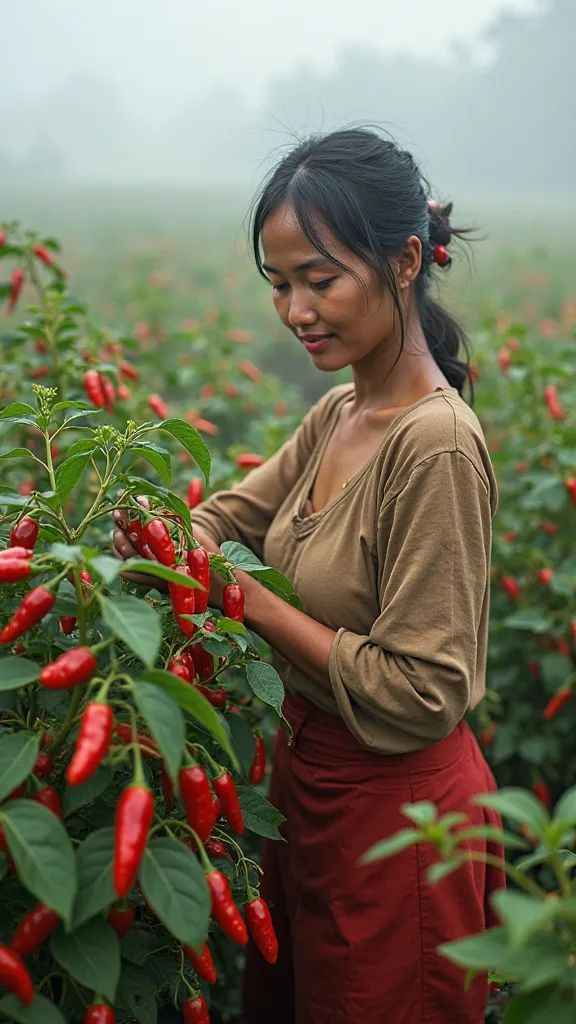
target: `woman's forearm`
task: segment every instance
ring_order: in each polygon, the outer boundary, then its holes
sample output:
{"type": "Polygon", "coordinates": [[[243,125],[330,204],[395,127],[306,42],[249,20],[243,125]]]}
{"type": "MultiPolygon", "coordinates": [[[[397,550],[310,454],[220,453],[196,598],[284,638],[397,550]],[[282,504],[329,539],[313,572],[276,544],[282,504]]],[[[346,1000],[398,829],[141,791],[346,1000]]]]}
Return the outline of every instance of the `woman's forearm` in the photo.
{"type": "Polygon", "coordinates": [[[330,651],[337,633],[291,606],[246,574],[238,572],[238,579],[244,589],[246,601],[245,615],[247,625],[311,680],[331,692],[332,690],[328,668],[330,651]]]}

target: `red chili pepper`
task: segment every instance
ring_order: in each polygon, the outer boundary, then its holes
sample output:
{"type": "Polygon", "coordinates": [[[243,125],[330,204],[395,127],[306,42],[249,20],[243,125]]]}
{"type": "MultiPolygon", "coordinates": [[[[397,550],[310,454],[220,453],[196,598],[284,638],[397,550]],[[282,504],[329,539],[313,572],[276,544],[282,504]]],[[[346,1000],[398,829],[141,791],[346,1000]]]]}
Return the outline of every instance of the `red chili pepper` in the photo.
{"type": "Polygon", "coordinates": [[[575,643],[576,643],[576,618],[571,621],[570,627],[572,638],[575,643]]]}
{"type": "Polygon", "coordinates": [[[278,942],[268,906],[262,898],[259,897],[243,905],[250,934],[263,957],[268,963],[276,964],[278,956],[278,942]]]}
{"type": "Polygon", "coordinates": [[[565,419],[568,413],[560,407],[558,396],[557,388],[551,385],[549,385],[544,388],[543,395],[549,411],[552,418],[560,421],[565,419]]]}
{"type": "Polygon", "coordinates": [[[84,1024],[116,1024],[116,1015],[113,1008],[104,1004],[95,1004],[86,1009],[84,1017],[84,1024]]]}
{"type": "Polygon", "coordinates": [[[100,374],[101,383],[105,406],[107,413],[113,413],[114,405],[116,395],[115,388],[111,380],[104,375],[100,374]]]}
{"type": "Polygon", "coordinates": [[[0,550],[0,563],[7,559],[17,558],[21,560],[30,560],[33,556],[33,552],[25,547],[19,546],[13,546],[15,547],[10,547],[0,550]]]}
{"type": "Polygon", "coordinates": [[[22,601],[8,623],[0,633],[0,643],[10,643],[22,635],[43,619],[53,606],[56,599],[55,595],[42,586],[33,589],[22,601]]]}
{"type": "Polygon", "coordinates": [[[49,753],[41,752],[37,756],[33,769],[33,773],[39,778],[45,778],[49,775],[53,768],[53,758],[49,753]]]}
{"type": "Polygon", "coordinates": [[[179,777],[179,783],[180,795],[185,808],[186,820],[198,835],[203,844],[208,837],[214,824],[213,817],[213,796],[206,773],[198,764],[180,768],[179,777]]]}
{"type": "Polygon", "coordinates": [[[209,1012],[207,1004],[203,996],[199,996],[198,998],[186,1001],[182,1006],[184,1024],[210,1024],[209,1019],[209,1012]]]}
{"type": "Polygon", "coordinates": [[[540,673],[541,669],[539,660],[533,659],[528,662],[528,670],[532,678],[537,679],[540,677],[540,673]]]}
{"type": "Polygon", "coordinates": [[[154,811],[154,797],[147,786],[132,784],[124,789],[118,802],[115,820],[114,889],[119,898],[126,897],[134,885],[139,867],[146,845],[154,811]]]}
{"type": "MultiPolygon", "coordinates": [[[[192,637],[197,630],[195,624],[190,620],[182,618],[183,615],[191,615],[195,614],[195,591],[192,587],[180,586],[171,582],[169,584],[169,592],[176,620],[183,634],[187,637],[192,637]]],[[[190,576],[190,572],[187,566],[180,565],[174,567],[179,574],[190,576]]]]}
{"type": "Polygon", "coordinates": [[[9,947],[23,959],[33,953],[55,930],[60,920],[60,916],[42,903],[38,903],[22,920],[17,927],[9,947]]]}
{"type": "Polygon", "coordinates": [[[117,392],[117,396],[120,401],[128,401],[130,398],[130,391],[126,385],[121,383],[118,387],[117,392]]]}
{"type": "Polygon", "coordinates": [[[156,558],[161,564],[171,567],[175,565],[176,559],[175,548],[167,526],[161,519],[156,518],[145,524],[142,531],[144,540],[148,545],[156,558]]]}
{"type": "Polygon", "coordinates": [[[544,533],[548,535],[556,535],[559,531],[559,527],[556,523],[550,522],[544,522],[539,525],[539,529],[544,533]]]}
{"type": "Polygon", "coordinates": [[[2,230],[0,230],[0,248],[4,247],[4,246],[6,242],[6,232],[2,230]]]}
{"type": "Polygon", "coordinates": [[[29,551],[33,551],[36,544],[39,532],[39,526],[38,522],[29,516],[24,516],[13,528],[10,535],[10,548],[22,547],[29,551]]]}
{"type": "Polygon", "coordinates": [[[546,721],[552,719],[558,712],[570,699],[572,695],[572,691],[571,687],[565,687],[552,697],[546,706],[543,713],[543,717],[546,721]]]}
{"type": "Polygon", "coordinates": [[[24,1006],[29,1006],[34,998],[34,987],[31,977],[19,955],[5,945],[0,945],[0,985],[13,992],[24,1006]]]}
{"type": "Polygon", "coordinates": [[[151,394],[148,399],[148,403],[153,412],[161,419],[166,419],[168,416],[168,410],[166,405],[162,398],[157,394],[151,394]]]}
{"type": "Polygon", "coordinates": [[[228,696],[224,688],[218,687],[211,689],[201,684],[197,684],[196,688],[208,701],[212,706],[220,708],[225,706],[227,702],[228,696]]]}
{"type": "MultiPolygon", "coordinates": [[[[160,759],[162,756],[155,742],[149,737],[141,733],[137,733],[136,740],[144,757],[156,758],[160,759]]],[[[132,743],[132,727],[127,723],[117,722],[114,727],[114,735],[118,737],[123,744],[128,744],[132,743]]]]}
{"type": "Polygon", "coordinates": [[[550,811],[552,810],[552,799],[549,788],[546,782],[541,780],[534,785],[533,792],[534,794],[546,808],[550,811]]]}
{"type": "Polygon", "coordinates": [[[54,263],[54,259],[52,255],[46,247],[39,243],[33,243],[32,250],[34,253],[46,266],[51,267],[54,263]]]}
{"type": "Polygon", "coordinates": [[[88,398],[95,407],[99,408],[105,406],[106,402],[106,398],[104,392],[101,375],[95,370],[89,370],[84,375],[83,381],[85,390],[88,398]]]}
{"type": "Polygon", "coordinates": [[[131,364],[125,360],[121,360],[119,369],[121,377],[127,377],[134,381],[138,381],[139,377],[139,371],[131,364]]]}
{"type": "Polygon", "coordinates": [[[266,460],[260,455],[253,453],[246,453],[237,456],[235,460],[238,467],[242,470],[247,470],[261,466],[266,460]]]}
{"type": "Polygon", "coordinates": [[[537,577],[539,581],[548,586],[553,576],[553,570],[549,568],[544,568],[538,572],[537,577]]]}
{"type": "Polygon", "coordinates": [[[253,785],[259,784],[264,777],[266,765],[266,747],[264,741],[259,733],[254,733],[256,746],[254,759],[250,771],[250,780],[253,785]]]}
{"type": "Polygon", "coordinates": [[[513,577],[509,576],[505,576],[501,582],[502,589],[506,592],[508,596],[514,600],[518,600],[520,596],[520,589],[517,580],[513,577]]]}
{"type": "Polygon", "coordinates": [[[212,781],[214,791],[219,799],[222,812],[228,823],[238,834],[242,834],[245,829],[243,817],[234,782],[231,776],[227,771],[223,771],[222,774],[216,777],[212,781]]]}
{"type": "Polygon", "coordinates": [[[492,720],[489,725],[480,731],[479,740],[481,745],[486,748],[493,744],[496,732],[496,723],[492,720]]]}
{"type": "Polygon", "coordinates": [[[236,583],[230,583],[224,587],[223,594],[223,607],[224,615],[229,618],[239,622],[244,622],[244,592],[240,586],[236,583]]]}
{"type": "Polygon", "coordinates": [[[50,367],[46,365],[35,367],[30,371],[30,377],[33,379],[42,379],[50,373],[50,367]]]}
{"type": "Polygon", "coordinates": [[[220,431],[219,427],[210,421],[203,418],[197,418],[194,423],[194,425],[198,430],[208,434],[212,436],[217,436],[220,431]]]}
{"type": "Polygon", "coordinates": [[[61,801],[59,795],[54,787],[50,786],[46,786],[32,794],[32,800],[48,808],[59,820],[63,820],[63,815],[61,801]]]}
{"type": "Polygon", "coordinates": [[[191,577],[201,584],[205,589],[202,591],[198,589],[195,593],[195,607],[197,613],[204,613],[208,605],[210,585],[210,574],[209,553],[202,547],[200,546],[187,552],[187,561],[191,577]]]}
{"type": "Polygon", "coordinates": [[[256,383],[261,381],[264,377],[263,373],[255,364],[248,360],[244,359],[239,361],[238,366],[239,371],[256,383]]]}
{"type": "Polygon", "coordinates": [[[6,307],[6,314],[9,315],[13,310],[17,302],[23,287],[25,276],[24,272],[21,268],[17,268],[12,271],[10,279],[11,281],[11,286],[6,307]]]}
{"type": "Polygon", "coordinates": [[[497,359],[499,366],[503,373],[507,373],[510,367],[512,362],[511,357],[509,350],[505,348],[500,348],[497,359]]]}
{"type": "Polygon", "coordinates": [[[193,478],[188,484],[187,495],[187,503],[189,508],[193,509],[202,503],[203,497],[203,484],[201,480],[197,478],[193,478]]]}
{"type": "Polygon", "coordinates": [[[30,576],[31,570],[29,560],[15,557],[4,557],[0,559],[0,583],[10,583],[22,580],[30,576]]]}
{"type": "Polygon", "coordinates": [[[39,676],[39,682],[45,689],[68,689],[85,682],[94,672],[97,666],[97,658],[88,647],[77,647],[65,652],[54,661],[43,668],[39,676]]]}
{"type": "Polygon", "coordinates": [[[27,780],[24,780],[20,785],[13,790],[11,792],[6,799],[11,800],[22,798],[25,796],[27,789],[27,780]]]}
{"type": "Polygon", "coordinates": [[[576,507],[576,477],[570,477],[566,482],[566,487],[569,493],[572,504],[576,507]]]}
{"type": "Polygon", "coordinates": [[[213,918],[220,926],[226,935],[232,940],[242,945],[247,944],[248,936],[245,923],[233,900],[229,884],[225,875],[216,869],[205,874],[210,891],[212,903],[211,913],[213,918]]]}
{"type": "Polygon", "coordinates": [[[175,657],[168,663],[168,671],[180,678],[187,683],[191,683],[192,679],[191,678],[189,667],[181,657],[175,657]]]}
{"type": "Polygon", "coordinates": [[[136,909],[135,903],[127,901],[122,901],[122,904],[112,907],[107,916],[107,920],[116,933],[119,939],[123,939],[127,933],[131,930],[135,919],[136,909]]]}
{"type": "Polygon", "coordinates": [[[214,387],[210,384],[204,384],[201,389],[200,394],[200,398],[211,398],[214,394],[214,387]]]}
{"type": "Polygon", "coordinates": [[[64,634],[69,635],[75,630],[77,623],[77,618],[70,616],[64,616],[60,618],[60,625],[64,634]]]}
{"type": "Polygon", "coordinates": [[[71,785],[79,785],[92,776],[106,755],[110,746],[114,722],[113,709],[107,704],[94,701],[87,705],[82,716],[74,754],[66,772],[67,782],[71,785]]]}
{"type": "Polygon", "coordinates": [[[230,854],[225,844],[222,840],[211,838],[209,837],[204,844],[205,850],[208,856],[216,858],[230,859],[230,854]]]}
{"type": "Polygon", "coordinates": [[[191,652],[194,662],[196,672],[201,682],[205,682],[212,679],[214,675],[214,658],[212,654],[205,650],[199,643],[193,645],[191,652]]]}
{"type": "Polygon", "coordinates": [[[148,559],[153,559],[153,555],[151,550],[144,540],[142,523],[138,520],[133,520],[127,524],[126,533],[128,538],[141,556],[148,559]]]}
{"type": "Polygon", "coordinates": [[[200,955],[189,945],[183,944],[183,950],[185,955],[192,965],[198,975],[210,984],[215,984],[217,979],[216,971],[210,950],[206,942],[204,941],[200,955]]]}

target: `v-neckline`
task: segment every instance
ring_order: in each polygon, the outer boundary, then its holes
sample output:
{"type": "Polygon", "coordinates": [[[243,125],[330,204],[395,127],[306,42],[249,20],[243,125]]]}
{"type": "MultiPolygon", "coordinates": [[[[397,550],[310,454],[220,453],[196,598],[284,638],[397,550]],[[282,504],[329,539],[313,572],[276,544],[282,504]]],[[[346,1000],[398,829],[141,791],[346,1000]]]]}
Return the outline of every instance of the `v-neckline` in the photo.
{"type": "Polygon", "coordinates": [[[392,419],[382,440],[371,457],[321,509],[308,515],[302,515],[306,501],[310,500],[324,455],[336,428],[343,405],[355,393],[352,385],[351,390],[343,395],[341,400],[334,408],[328,428],[311,461],[309,471],[305,476],[304,487],[299,496],[293,523],[299,532],[313,526],[348,494],[352,491],[376,461],[388,440],[391,428],[408,413],[440,393],[457,393],[456,389],[449,387],[445,388],[439,387],[403,409],[392,419]]]}

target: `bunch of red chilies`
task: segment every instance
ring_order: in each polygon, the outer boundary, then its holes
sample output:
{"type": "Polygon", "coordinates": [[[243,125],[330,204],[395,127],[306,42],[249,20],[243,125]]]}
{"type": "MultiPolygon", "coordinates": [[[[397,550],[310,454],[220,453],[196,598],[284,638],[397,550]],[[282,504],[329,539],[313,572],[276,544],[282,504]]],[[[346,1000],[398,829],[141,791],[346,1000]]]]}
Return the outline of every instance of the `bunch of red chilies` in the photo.
{"type": "MultiPolygon", "coordinates": [[[[113,709],[108,702],[108,684],[104,683],[82,713],[74,753],[65,773],[69,786],[82,785],[95,773],[115,743],[130,744],[135,752],[136,775],[119,797],[115,819],[114,888],[119,903],[109,911],[108,920],[121,939],[134,923],[136,906],[127,899],[136,882],[154,814],[154,796],[144,780],[141,757],[163,759],[159,748],[150,737],[136,731],[134,723],[115,721],[113,709]]],[[[191,833],[183,841],[200,856],[211,896],[213,919],[230,939],[244,946],[248,941],[247,923],[254,941],[267,962],[276,963],[278,946],[268,906],[250,887],[244,907],[246,922],[234,902],[226,874],[214,868],[207,856],[229,857],[225,842],[210,835],[221,815],[236,834],[245,832],[243,816],[232,775],[204,752],[213,777],[186,751],[186,760],[178,775],[178,790],[191,833]]],[[[154,516],[144,525],[136,518],[128,524],[127,532],[138,552],[198,581],[203,589],[168,584],[176,621],[185,637],[192,638],[198,629],[188,616],[207,611],[210,583],[210,564],[208,552],[199,545],[187,552],[186,565],[178,565],[173,541],[164,519],[154,516]]],[[[24,962],[56,928],[60,919],[54,911],[40,903],[21,920],[9,946],[0,946],[0,982],[28,1006],[34,998],[34,985],[24,962]]],[[[69,689],[87,682],[96,673],[98,648],[79,646],[68,650],[41,670],[38,683],[49,690],[69,689]]],[[[9,548],[0,552],[0,582],[17,582],[31,575],[39,525],[31,516],[24,516],[12,530],[9,548]]],[[[214,658],[197,643],[168,662],[168,669],[188,684],[195,685],[217,708],[226,705],[227,696],[223,687],[207,687],[215,675],[214,658]]],[[[12,643],[41,621],[54,605],[61,575],[46,585],[36,587],[24,598],[0,634],[0,644],[12,643]]],[[[33,771],[34,785],[39,787],[32,797],[63,819],[60,799],[55,787],[37,782],[48,777],[54,765],[50,751],[39,752],[33,771]]],[[[201,978],[214,985],[217,973],[206,941],[200,953],[185,944],[182,951],[201,978]]],[[[244,593],[236,581],[224,587],[223,610],[227,618],[242,622],[244,614],[244,593]]],[[[182,1005],[184,1021],[209,1024],[208,1006],[200,994],[182,1005]]],[[[115,1024],[114,1008],[100,1002],[86,1009],[85,1024],[115,1024]]],[[[250,775],[252,784],[258,784],[265,774],[266,750],[262,738],[255,733],[256,751],[250,775]]],[[[177,805],[171,777],[163,764],[160,772],[166,805],[170,811],[177,805]]],[[[60,621],[64,633],[72,633],[77,622],[64,616],[60,621]]],[[[27,785],[24,781],[8,799],[26,796],[27,785]]],[[[0,852],[7,852],[7,843],[0,824],[0,852]]],[[[84,584],[93,584],[85,570],[80,574],[84,584]]],[[[207,619],[203,628],[211,632],[216,627],[207,619]]],[[[50,747],[51,737],[46,732],[42,745],[50,747]]]]}

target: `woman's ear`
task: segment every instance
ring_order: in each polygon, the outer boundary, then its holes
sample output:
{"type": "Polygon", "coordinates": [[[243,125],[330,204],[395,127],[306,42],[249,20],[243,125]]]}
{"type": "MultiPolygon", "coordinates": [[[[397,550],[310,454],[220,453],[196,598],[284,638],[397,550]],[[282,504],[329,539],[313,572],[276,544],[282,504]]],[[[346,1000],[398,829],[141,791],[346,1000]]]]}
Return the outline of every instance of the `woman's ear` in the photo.
{"type": "Polygon", "coordinates": [[[422,244],[420,239],[416,235],[412,235],[407,240],[402,255],[397,261],[398,273],[398,286],[403,290],[413,283],[420,271],[422,262],[422,244]]]}

